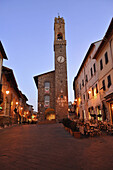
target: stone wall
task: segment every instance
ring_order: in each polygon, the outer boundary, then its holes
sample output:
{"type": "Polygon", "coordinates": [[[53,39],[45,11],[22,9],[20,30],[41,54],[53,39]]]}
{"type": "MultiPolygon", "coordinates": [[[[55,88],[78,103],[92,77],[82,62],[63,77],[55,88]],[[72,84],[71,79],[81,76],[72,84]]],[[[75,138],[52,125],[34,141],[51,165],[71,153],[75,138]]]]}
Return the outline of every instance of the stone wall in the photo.
{"type": "Polygon", "coordinates": [[[45,112],[46,108],[44,106],[44,97],[45,95],[49,95],[50,97],[50,103],[49,108],[51,108],[55,109],[55,71],[51,71],[51,72],[46,73],[38,76],[38,110],[40,114],[40,119],[43,120],[45,119],[45,112]],[[44,86],[45,82],[50,82],[50,89],[48,93],[47,91],[46,93],[45,88],[44,86]]]}

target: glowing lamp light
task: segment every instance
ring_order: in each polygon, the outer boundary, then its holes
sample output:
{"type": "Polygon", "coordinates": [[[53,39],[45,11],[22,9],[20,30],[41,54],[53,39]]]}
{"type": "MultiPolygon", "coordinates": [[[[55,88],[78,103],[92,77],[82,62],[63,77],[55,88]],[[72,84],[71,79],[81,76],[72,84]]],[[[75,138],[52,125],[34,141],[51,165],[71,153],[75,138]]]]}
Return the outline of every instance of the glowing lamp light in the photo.
{"type": "Polygon", "coordinates": [[[94,90],[94,96],[96,96],[96,87],[94,90]]]}
{"type": "Polygon", "coordinates": [[[18,102],[16,102],[16,105],[18,105],[18,102]]]}
{"type": "Polygon", "coordinates": [[[91,94],[91,90],[89,90],[88,93],[91,94]]]}
{"type": "Polygon", "coordinates": [[[113,109],[113,103],[112,105],[112,111],[113,109]]]}
{"type": "Polygon", "coordinates": [[[9,94],[9,91],[7,89],[6,94],[9,94]]]}
{"type": "Polygon", "coordinates": [[[21,106],[21,111],[23,109],[21,106]]]}
{"type": "Polygon", "coordinates": [[[77,102],[77,99],[73,100],[76,102],[77,102]]]}
{"type": "Polygon", "coordinates": [[[63,93],[63,90],[61,90],[61,93],[63,93]]]}

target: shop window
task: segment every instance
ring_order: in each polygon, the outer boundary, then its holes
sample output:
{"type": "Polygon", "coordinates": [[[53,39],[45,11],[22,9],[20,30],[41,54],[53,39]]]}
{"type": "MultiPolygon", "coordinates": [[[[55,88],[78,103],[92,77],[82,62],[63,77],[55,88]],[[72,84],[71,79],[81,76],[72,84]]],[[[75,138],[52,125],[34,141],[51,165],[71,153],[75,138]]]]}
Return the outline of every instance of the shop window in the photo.
{"type": "Polygon", "coordinates": [[[92,105],[91,109],[91,113],[94,114],[94,109],[92,105]]]}
{"type": "Polygon", "coordinates": [[[103,68],[103,63],[101,58],[100,63],[100,70],[104,69],[103,68]]]}
{"type": "Polygon", "coordinates": [[[93,64],[94,74],[96,71],[96,67],[95,63],[93,64]]]}
{"type": "Polygon", "coordinates": [[[105,56],[105,64],[109,63],[108,62],[108,53],[106,51],[105,56]]]}
{"type": "Polygon", "coordinates": [[[93,75],[93,71],[91,67],[90,71],[91,73],[91,78],[93,75]]]}
{"type": "Polygon", "coordinates": [[[50,89],[50,82],[45,82],[45,92],[48,93],[49,93],[50,89]]]}
{"type": "Polygon", "coordinates": [[[84,109],[84,120],[86,120],[86,113],[84,109]]]}
{"type": "Polygon", "coordinates": [[[108,89],[111,85],[111,76],[110,75],[107,77],[108,81],[108,89]]]}
{"type": "Polygon", "coordinates": [[[90,111],[91,111],[89,107],[88,109],[89,121],[91,119],[91,115],[90,111]]]}
{"type": "Polygon", "coordinates": [[[107,90],[106,89],[105,84],[105,80],[103,80],[102,83],[103,91],[107,90]]]}
{"type": "Polygon", "coordinates": [[[97,109],[97,116],[99,121],[102,121],[102,116],[100,106],[98,106],[97,109]]]}
{"type": "Polygon", "coordinates": [[[44,96],[44,102],[45,108],[48,108],[50,104],[50,97],[51,96],[48,95],[44,96]]]}

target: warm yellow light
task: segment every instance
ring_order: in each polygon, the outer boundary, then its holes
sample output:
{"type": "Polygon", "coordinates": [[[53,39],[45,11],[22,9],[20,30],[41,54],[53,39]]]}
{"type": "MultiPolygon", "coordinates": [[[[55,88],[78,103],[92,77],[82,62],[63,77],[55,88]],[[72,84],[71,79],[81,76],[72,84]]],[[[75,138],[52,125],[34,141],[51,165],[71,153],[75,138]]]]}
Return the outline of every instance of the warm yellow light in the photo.
{"type": "Polygon", "coordinates": [[[94,90],[94,96],[96,96],[96,87],[94,90]]]}
{"type": "Polygon", "coordinates": [[[21,106],[21,111],[23,109],[21,106]]]}
{"type": "Polygon", "coordinates": [[[91,94],[91,90],[89,90],[88,93],[91,94]]]}
{"type": "Polygon", "coordinates": [[[79,97],[79,100],[78,98],[80,104],[81,100],[79,97]]]}
{"type": "Polygon", "coordinates": [[[77,102],[77,99],[75,99],[75,102],[77,102]]]}
{"type": "Polygon", "coordinates": [[[113,109],[113,103],[112,105],[112,111],[113,109]]]}
{"type": "Polygon", "coordinates": [[[16,105],[18,105],[18,102],[16,102],[16,105]]]}
{"type": "Polygon", "coordinates": [[[52,120],[55,119],[55,115],[53,114],[49,115],[45,118],[48,120],[52,120]]]}
{"type": "Polygon", "coordinates": [[[6,94],[9,94],[9,91],[6,91],[6,94]]]}

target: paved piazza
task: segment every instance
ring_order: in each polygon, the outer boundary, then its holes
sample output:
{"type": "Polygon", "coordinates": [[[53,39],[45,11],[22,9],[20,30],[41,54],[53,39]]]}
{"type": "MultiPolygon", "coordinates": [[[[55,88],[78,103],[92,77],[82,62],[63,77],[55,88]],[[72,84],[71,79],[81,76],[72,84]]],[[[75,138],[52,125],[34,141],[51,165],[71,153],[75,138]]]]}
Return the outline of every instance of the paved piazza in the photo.
{"type": "Polygon", "coordinates": [[[34,169],[39,170],[85,170],[113,170],[113,136],[105,136],[81,139],[76,139],[69,134],[63,127],[61,124],[54,124],[52,125],[22,125],[14,127],[10,127],[5,129],[0,129],[0,170],[23,170],[21,169],[30,170],[34,169]]]}

